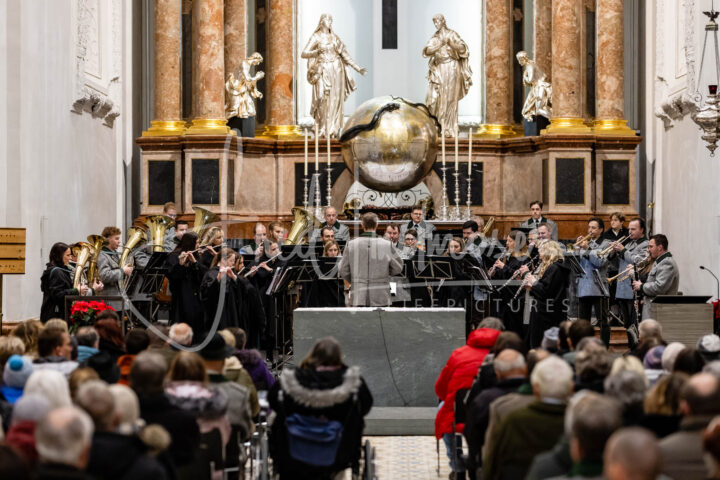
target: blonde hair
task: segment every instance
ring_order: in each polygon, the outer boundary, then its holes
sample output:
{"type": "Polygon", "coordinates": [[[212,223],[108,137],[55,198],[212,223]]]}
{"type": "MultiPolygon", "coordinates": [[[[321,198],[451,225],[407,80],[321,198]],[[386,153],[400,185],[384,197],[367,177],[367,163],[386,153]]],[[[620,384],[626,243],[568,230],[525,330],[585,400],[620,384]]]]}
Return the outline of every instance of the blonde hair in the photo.
{"type": "Polygon", "coordinates": [[[221,228],[217,226],[213,226],[208,229],[203,236],[201,241],[201,245],[212,245],[212,243],[219,235],[224,233],[221,228]]]}
{"type": "Polygon", "coordinates": [[[0,336],[0,368],[3,368],[9,357],[16,354],[22,356],[25,352],[25,345],[21,339],[15,336],[0,336]]]}
{"type": "Polygon", "coordinates": [[[539,248],[540,257],[542,262],[538,271],[538,278],[542,277],[549,266],[564,258],[563,250],[558,242],[552,241],[551,240],[542,243],[539,248]]]}
{"type": "Polygon", "coordinates": [[[65,320],[57,318],[53,318],[48,320],[45,324],[45,328],[56,328],[62,330],[67,333],[69,333],[68,326],[67,322],[65,320]]]}
{"type": "Polygon", "coordinates": [[[236,340],[234,334],[227,329],[223,329],[218,332],[222,337],[224,339],[225,343],[234,348],[236,348],[236,340]]]}
{"type": "Polygon", "coordinates": [[[36,319],[31,319],[22,322],[19,324],[12,330],[11,335],[20,338],[23,342],[25,346],[25,353],[30,356],[35,357],[37,356],[39,334],[43,327],[42,323],[36,319]]]}

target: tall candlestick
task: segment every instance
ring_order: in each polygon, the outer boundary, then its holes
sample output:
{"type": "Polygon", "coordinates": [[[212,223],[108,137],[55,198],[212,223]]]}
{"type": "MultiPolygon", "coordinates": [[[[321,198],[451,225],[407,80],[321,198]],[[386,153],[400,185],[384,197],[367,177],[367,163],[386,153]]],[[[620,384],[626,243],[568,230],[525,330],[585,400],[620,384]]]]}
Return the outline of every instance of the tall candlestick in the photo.
{"type": "Polygon", "coordinates": [[[458,138],[459,136],[457,128],[455,131],[455,171],[457,172],[459,169],[459,140],[458,138]]]}
{"type": "Polygon", "coordinates": [[[331,154],[330,139],[330,135],[328,131],[326,129],[327,145],[327,163],[329,168],[331,165],[331,154]]]}
{"type": "Polygon", "coordinates": [[[308,176],[308,145],[309,141],[308,130],[304,128],[304,176],[308,176]]]}
{"type": "Polygon", "coordinates": [[[472,162],[472,127],[470,127],[468,131],[469,146],[468,147],[468,176],[471,176],[472,162]]]}
{"type": "Polygon", "coordinates": [[[445,147],[445,139],[444,132],[441,131],[441,149],[442,165],[444,168],[446,164],[445,147]]]}
{"type": "Polygon", "coordinates": [[[316,121],[315,126],[315,171],[318,172],[319,170],[319,140],[318,125],[316,121]]]}

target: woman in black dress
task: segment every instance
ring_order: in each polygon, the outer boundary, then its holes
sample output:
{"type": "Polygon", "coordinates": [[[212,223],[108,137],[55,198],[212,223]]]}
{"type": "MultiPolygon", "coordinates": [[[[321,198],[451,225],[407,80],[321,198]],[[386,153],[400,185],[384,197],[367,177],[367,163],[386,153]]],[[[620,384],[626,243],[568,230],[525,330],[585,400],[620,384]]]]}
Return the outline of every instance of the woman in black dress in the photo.
{"type": "Polygon", "coordinates": [[[237,292],[238,310],[240,318],[240,323],[248,328],[242,327],[247,332],[247,348],[261,348],[261,338],[264,338],[266,327],[266,317],[262,299],[257,289],[245,276],[247,269],[244,264],[244,257],[238,254],[235,266],[237,292]]]}
{"type": "Polygon", "coordinates": [[[540,346],[545,330],[558,325],[567,318],[567,307],[566,302],[570,271],[569,266],[565,263],[562,249],[559,243],[552,241],[546,241],[540,245],[539,252],[541,263],[536,276],[532,274],[526,275],[523,282],[531,297],[531,304],[529,342],[530,348],[536,348],[540,346]]]}
{"type": "Polygon", "coordinates": [[[313,267],[318,278],[316,281],[308,282],[303,285],[304,294],[302,303],[304,307],[314,308],[337,307],[346,307],[344,291],[344,281],[337,276],[338,271],[337,267],[339,263],[330,259],[339,259],[340,255],[340,249],[338,243],[333,240],[325,242],[322,258],[318,261],[313,263],[313,267]]]}
{"type": "Polygon", "coordinates": [[[504,288],[499,290],[499,300],[493,304],[499,306],[495,315],[502,319],[506,329],[518,333],[523,339],[526,333],[523,327],[523,317],[524,295],[518,295],[517,298],[513,298],[521,281],[520,273],[522,265],[527,265],[530,260],[525,244],[521,247],[523,233],[514,230],[506,237],[506,250],[502,257],[495,262],[490,272],[492,279],[498,282],[502,281],[504,288]]]}
{"type": "Polygon", "coordinates": [[[219,227],[210,227],[203,236],[200,243],[204,248],[198,259],[198,261],[205,270],[211,268],[213,260],[222,247],[224,240],[224,231],[219,227]]]}
{"type": "Polygon", "coordinates": [[[206,325],[210,328],[214,325],[215,319],[219,312],[218,326],[213,330],[219,330],[231,327],[240,327],[247,331],[247,326],[241,323],[238,298],[237,283],[237,276],[233,270],[237,255],[235,251],[229,248],[222,248],[215,256],[208,271],[204,275],[201,287],[201,292],[205,310],[206,325]]]}
{"type": "Polygon", "coordinates": [[[205,271],[195,258],[198,244],[198,236],[193,232],[186,232],[173,252],[168,256],[167,261],[169,286],[171,294],[170,324],[185,322],[191,326],[196,338],[201,338],[205,331],[204,314],[205,314],[200,295],[200,287],[205,271]]]}
{"type": "MultiPolygon", "coordinates": [[[[471,289],[469,277],[463,274],[459,271],[453,271],[457,275],[451,280],[452,284],[448,285],[444,280],[436,287],[435,296],[437,300],[438,306],[453,308],[465,308],[470,297],[471,289]],[[463,282],[462,286],[455,282],[463,282]]],[[[464,240],[458,237],[454,237],[449,241],[447,251],[442,255],[460,258],[465,248],[464,240]]]]}

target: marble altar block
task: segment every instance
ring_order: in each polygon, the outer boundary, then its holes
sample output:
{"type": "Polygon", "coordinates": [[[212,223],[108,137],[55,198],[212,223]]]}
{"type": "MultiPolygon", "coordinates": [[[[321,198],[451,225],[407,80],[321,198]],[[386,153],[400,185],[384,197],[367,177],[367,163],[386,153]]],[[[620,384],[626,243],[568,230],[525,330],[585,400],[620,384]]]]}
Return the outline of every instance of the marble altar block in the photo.
{"type": "Polygon", "coordinates": [[[317,339],[331,334],[340,342],[345,363],[349,365],[358,365],[374,397],[374,406],[387,406],[436,407],[438,402],[434,392],[435,381],[453,350],[465,344],[465,311],[459,308],[299,308],[294,311],[293,341],[295,363],[299,363],[308,353],[317,339]]]}

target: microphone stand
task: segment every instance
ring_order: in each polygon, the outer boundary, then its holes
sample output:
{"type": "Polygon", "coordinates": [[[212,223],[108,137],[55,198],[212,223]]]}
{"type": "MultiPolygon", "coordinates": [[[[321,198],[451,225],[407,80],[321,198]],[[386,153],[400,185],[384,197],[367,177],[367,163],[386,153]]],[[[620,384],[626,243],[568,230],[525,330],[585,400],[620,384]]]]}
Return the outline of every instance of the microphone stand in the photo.
{"type": "Polygon", "coordinates": [[[720,281],[716,275],[709,269],[704,266],[700,265],[699,268],[706,271],[712,275],[715,278],[717,286],[716,295],[716,299],[720,301],[720,281]]]}

